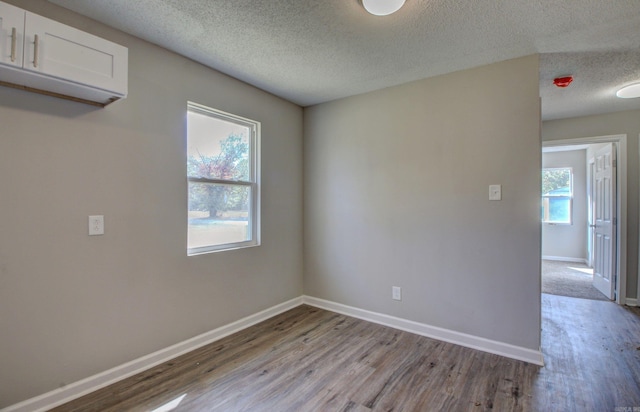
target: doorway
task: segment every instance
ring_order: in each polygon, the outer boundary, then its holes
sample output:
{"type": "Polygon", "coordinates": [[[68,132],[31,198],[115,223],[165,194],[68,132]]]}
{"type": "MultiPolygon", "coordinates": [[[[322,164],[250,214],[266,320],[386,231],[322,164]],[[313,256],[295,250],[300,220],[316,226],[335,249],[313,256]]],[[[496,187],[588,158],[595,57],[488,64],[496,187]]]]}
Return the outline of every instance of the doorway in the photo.
{"type": "MultiPolygon", "coordinates": [[[[624,156],[618,155],[626,152],[626,135],[616,135],[572,139],[543,142],[543,168],[547,170],[547,180],[543,169],[543,179],[548,184],[543,190],[542,215],[542,269],[548,273],[555,273],[555,286],[564,287],[568,290],[582,290],[583,296],[575,296],[589,299],[600,295],[591,284],[601,291],[606,298],[622,304],[626,295],[626,164],[624,156]],[[594,203],[596,199],[602,199],[609,194],[612,202],[594,203]],[[607,161],[611,167],[607,169],[602,167],[607,161]],[[609,158],[606,157],[606,147],[609,147],[609,158]],[[597,170],[606,170],[604,175],[597,170]]],[[[543,292],[548,294],[549,278],[543,278],[543,292]]]]}

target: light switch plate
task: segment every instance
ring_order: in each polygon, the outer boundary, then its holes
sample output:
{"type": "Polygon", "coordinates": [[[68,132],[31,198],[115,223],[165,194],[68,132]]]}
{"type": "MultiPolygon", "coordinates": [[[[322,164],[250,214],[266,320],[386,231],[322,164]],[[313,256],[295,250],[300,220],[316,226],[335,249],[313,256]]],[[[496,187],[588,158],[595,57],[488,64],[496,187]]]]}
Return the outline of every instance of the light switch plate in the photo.
{"type": "Polygon", "coordinates": [[[497,201],[501,200],[501,185],[490,185],[489,188],[489,200],[497,201]]]}

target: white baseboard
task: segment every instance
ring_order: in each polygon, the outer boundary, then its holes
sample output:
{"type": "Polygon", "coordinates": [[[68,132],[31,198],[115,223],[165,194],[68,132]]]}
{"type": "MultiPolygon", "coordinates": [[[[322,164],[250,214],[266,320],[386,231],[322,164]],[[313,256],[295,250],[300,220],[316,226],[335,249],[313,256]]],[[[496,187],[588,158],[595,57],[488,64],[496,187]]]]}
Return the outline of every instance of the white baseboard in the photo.
{"type": "Polygon", "coordinates": [[[298,297],[226,325],[150,354],[63,387],[13,405],[3,409],[0,412],[36,412],[45,411],[85,395],[99,389],[136,374],[179,356],[221,339],[302,304],[302,297],[298,297]]]}
{"type": "Polygon", "coordinates": [[[316,307],[390,327],[423,336],[486,352],[543,366],[543,357],[541,350],[534,350],[467,334],[408,320],[345,305],[308,296],[303,296],[303,303],[316,307]]]}
{"type": "MultiPolygon", "coordinates": [[[[42,412],[73,400],[184,354],[221,339],[300,305],[305,304],[401,330],[470,348],[503,356],[543,366],[543,358],[541,352],[454,331],[344,305],[308,296],[301,296],[213,330],[103,372],[41,395],[4,408],[0,412],[42,412]]],[[[629,306],[633,299],[626,299],[629,306]]]]}
{"type": "Polygon", "coordinates": [[[586,265],[588,264],[588,260],[583,258],[564,257],[558,256],[547,256],[543,255],[541,258],[543,259],[541,260],[561,261],[570,262],[582,263],[586,265]]]}
{"type": "Polygon", "coordinates": [[[625,301],[625,305],[630,306],[637,307],[638,305],[638,299],[634,298],[626,298],[625,301]]]}

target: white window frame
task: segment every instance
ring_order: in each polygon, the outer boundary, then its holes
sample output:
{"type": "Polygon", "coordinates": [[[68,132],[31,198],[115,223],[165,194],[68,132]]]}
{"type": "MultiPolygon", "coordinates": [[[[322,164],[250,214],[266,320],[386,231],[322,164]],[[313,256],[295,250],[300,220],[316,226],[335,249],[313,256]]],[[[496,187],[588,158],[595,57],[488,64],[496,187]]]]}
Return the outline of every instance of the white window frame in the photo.
{"type": "Polygon", "coordinates": [[[187,105],[187,111],[201,114],[221,120],[248,127],[251,132],[249,139],[249,181],[189,177],[187,172],[187,199],[189,195],[189,183],[195,183],[226,184],[244,186],[250,188],[249,234],[251,238],[246,241],[190,248],[187,244],[187,255],[190,256],[256,246],[260,245],[260,187],[260,141],[261,123],[256,121],[189,101],[187,105]]]}
{"type": "Polygon", "coordinates": [[[569,202],[569,222],[545,220],[543,215],[542,219],[542,223],[553,225],[573,225],[573,209],[574,187],[573,189],[574,181],[573,167],[551,167],[549,168],[543,168],[542,171],[543,172],[551,170],[569,170],[570,176],[570,195],[546,195],[542,194],[542,199],[543,209],[544,211],[544,205],[545,199],[556,198],[568,198],[569,202]]]}

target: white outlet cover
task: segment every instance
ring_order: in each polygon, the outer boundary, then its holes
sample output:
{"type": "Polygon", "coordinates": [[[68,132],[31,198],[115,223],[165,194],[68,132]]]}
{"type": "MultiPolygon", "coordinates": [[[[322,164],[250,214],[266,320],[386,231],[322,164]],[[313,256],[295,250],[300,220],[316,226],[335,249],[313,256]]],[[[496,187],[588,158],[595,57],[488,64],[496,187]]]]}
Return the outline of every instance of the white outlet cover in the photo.
{"type": "Polygon", "coordinates": [[[490,185],[489,188],[489,200],[497,201],[501,200],[501,185],[490,185]]]}
{"type": "Polygon", "coordinates": [[[392,289],[392,299],[397,300],[401,300],[401,287],[393,286],[392,289]]]}
{"type": "Polygon", "coordinates": [[[100,235],[104,234],[104,215],[91,215],[88,220],[89,228],[89,236],[100,235]]]}

